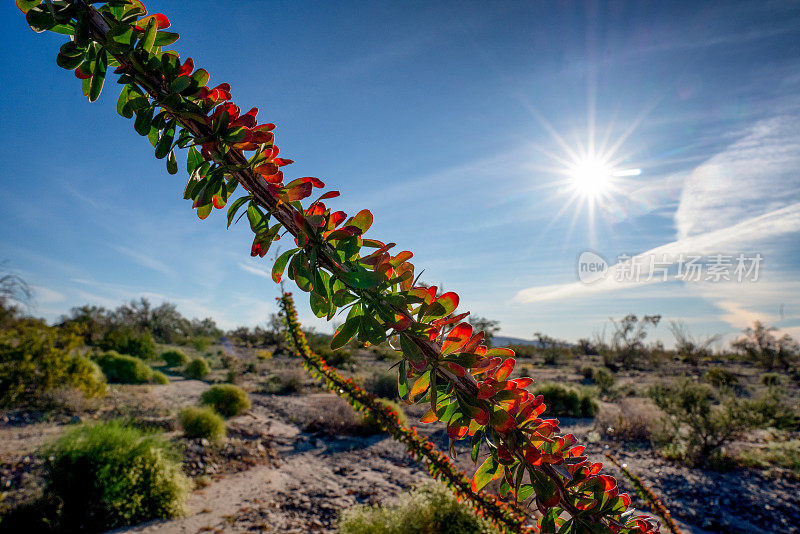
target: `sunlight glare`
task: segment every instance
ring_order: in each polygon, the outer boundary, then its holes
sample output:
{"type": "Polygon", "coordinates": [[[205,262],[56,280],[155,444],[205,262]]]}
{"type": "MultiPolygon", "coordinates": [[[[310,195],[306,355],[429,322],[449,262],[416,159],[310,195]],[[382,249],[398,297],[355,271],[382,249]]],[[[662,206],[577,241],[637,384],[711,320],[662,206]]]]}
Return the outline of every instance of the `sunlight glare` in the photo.
{"type": "Polygon", "coordinates": [[[611,178],[613,174],[612,170],[604,161],[599,158],[593,156],[584,158],[574,164],[570,170],[570,174],[572,185],[579,194],[589,197],[595,197],[607,191],[611,182],[611,178]]]}

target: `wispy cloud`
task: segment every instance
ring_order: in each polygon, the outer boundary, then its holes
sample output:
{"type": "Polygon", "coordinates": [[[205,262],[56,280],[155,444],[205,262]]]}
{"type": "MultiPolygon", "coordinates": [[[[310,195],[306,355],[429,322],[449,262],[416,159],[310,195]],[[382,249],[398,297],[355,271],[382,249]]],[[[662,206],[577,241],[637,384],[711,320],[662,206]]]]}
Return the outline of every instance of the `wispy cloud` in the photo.
{"type": "Polygon", "coordinates": [[[239,263],[239,267],[245,271],[260,277],[271,279],[271,274],[265,270],[245,263],[239,263]]]}
{"type": "MultiPolygon", "coordinates": [[[[687,176],[675,214],[676,240],[635,255],[628,262],[611,265],[605,279],[592,284],[577,282],[525,288],[516,294],[515,300],[524,303],[569,299],[662,282],[664,277],[642,278],[626,282],[622,270],[637,269],[648,273],[652,257],[674,265],[682,255],[708,255],[720,253],[762,253],[770,279],[756,283],[731,285],[710,282],[694,284],[691,289],[722,310],[719,319],[736,328],[741,328],[757,318],[776,320],[775,314],[764,310],[771,308],[776,311],[778,303],[800,296],[800,285],[785,282],[786,278],[780,270],[781,260],[785,253],[776,242],[783,237],[800,233],[800,176],[796,173],[800,165],[800,133],[795,129],[798,116],[782,116],[760,122],[738,141],[696,168],[687,176]]],[[[669,274],[665,280],[675,280],[674,274],[669,274]]]]}
{"type": "Polygon", "coordinates": [[[139,265],[156,271],[166,275],[173,275],[173,270],[164,263],[154,258],[150,255],[141,251],[118,245],[112,245],[112,248],[121,254],[129,258],[139,265]]]}

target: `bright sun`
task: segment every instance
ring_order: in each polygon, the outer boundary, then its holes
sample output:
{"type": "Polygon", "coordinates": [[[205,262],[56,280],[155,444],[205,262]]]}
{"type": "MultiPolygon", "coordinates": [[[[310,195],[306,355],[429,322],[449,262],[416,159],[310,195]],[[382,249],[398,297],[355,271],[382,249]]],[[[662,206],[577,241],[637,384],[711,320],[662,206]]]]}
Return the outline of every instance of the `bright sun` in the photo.
{"type": "Polygon", "coordinates": [[[571,183],[576,192],[584,196],[592,198],[599,196],[607,192],[611,184],[611,180],[613,175],[613,171],[607,163],[598,157],[590,156],[577,161],[569,170],[571,183]]]}

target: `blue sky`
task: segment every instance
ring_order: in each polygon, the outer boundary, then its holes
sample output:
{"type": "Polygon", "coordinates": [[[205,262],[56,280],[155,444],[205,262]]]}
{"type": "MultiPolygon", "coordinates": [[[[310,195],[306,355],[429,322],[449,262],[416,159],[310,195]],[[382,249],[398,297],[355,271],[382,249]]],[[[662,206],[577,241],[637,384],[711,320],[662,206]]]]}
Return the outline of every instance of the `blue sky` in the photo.
{"type": "MultiPolygon", "coordinates": [[[[174,48],[211,73],[211,83],[230,82],[235,102],[245,109],[257,105],[260,121],[274,122],[281,153],[297,162],[286,169],[289,176],[317,176],[343,195],[331,204],[352,214],[365,206],[375,213],[373,236],[412,251],[425,280],[458,292],[466,310],[501,321],[502,334],[529,338],[535,330],[571,340],[602,332],[610,317],[650,313],[685,322],[693,333],[731,335],[758,318],[797,336],[800,329],[800,7],[790,2],[473,2],[184,2],[151,0],[150,12],[164,12],[182,37],[174,48]],[[644,266],[653,253],[667,256],[762,254],[758,282],[680,282],[671,267],[666,281],[615,282],[617,257],[625,253],[644,266]],[[612,264],[605,279],[588,285],[578,280],[577,257],[590,249],[612,264]],[[577,183],[574,168],[607,159],[595,195],[577,183]]],[[[33,34],[10,1],[0,8],[6,27],[1,36],[3,82],[0,185],[6,197],[0,215],[0,257],[36,287],[36,313],[53,320],[73,306],[89,302],[110,307],[139,296],[175,302],[186,316],[212,316],[224,327],[265,322],[279,290],[267,276],[268,262],[249,258],[250,235],[246,224],[226,230],[222,211],[201,222],[181,198],[186,176],[169,176],[130,122],[116,115],[117,84],[108,84],[99,102],[89,105],[72,73],[56,67],[55,56],[63,36],[33,34]]],[[[312,317],[306,304],[300,318],[326,332],[331,328],[312,317]]],[[[654,336],[670,342],[666,321],[654,336]]]]}

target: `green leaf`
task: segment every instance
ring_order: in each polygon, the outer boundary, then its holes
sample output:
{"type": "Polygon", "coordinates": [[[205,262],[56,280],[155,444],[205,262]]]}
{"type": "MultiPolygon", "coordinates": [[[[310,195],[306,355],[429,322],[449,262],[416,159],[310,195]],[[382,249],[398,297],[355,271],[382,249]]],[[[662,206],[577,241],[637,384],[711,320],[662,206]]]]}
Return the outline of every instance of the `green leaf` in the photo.
{"type": "Polygon", "coordinates": [[[168,155],[166,164],[168,173],[171,175],[177,174],[178,170],[176,158],[174,151],[175,150],[171,150],[168,155]]]}
{"type": "Polygon", "coordinates": [[[152,120],[154,110],[151,106],[150,108],[140,110],[137,114],[136,119],[134,125],[136,132],[143,136],[147,136],[149,133],[151,128],[152,120]]]}
{"type": "Polygon", "coordinates": [[[517,494],[517,498],[520,502],[525,500],[529,498],[529,497],[533,495],[535,490],[533,485],[527,484],[522,484],[517,494]]]}
{"type": "Polygon", "coordinates": [[[409,390],[408,385],[407,368],[405,360],[401,360],[399,367],[398,380],[398,394],[401,398],[405,398],[407,395],[409,390]]]}
{"type": "Polygon", "coordinates": [[[94,64],[93,74],[91,79],[89,93],[88,97],[90,102],[96,101],[101,93],[105,78],[107,63],[106,54],[104,50],[100,50],[94,64]]]}
{"type": "Polygon", "coordinates": [[[473,436],[471,442],[471,458],[475,464],[477,462],[484,432],[483,430],[477,430],[473,436]]]}
{"type": "Polygon", "coordinates": [[[141,90],[138,86],[132,85],[128,85],[129,94],[128,101],[131,108],[134,112],[138,112],[147,108],[150,107],[150,103],[149,99],[141,90]]]}
{"type": "Polygon", "coordinates": [[[325,317],[328,315],[330,308],[330,302],[325,298],[312,291],[310,294],[310,304],[312,311],[315,315],[320,318],[325,317]]]}
{"type": "Polygon", "coordinates": [[[171,32],[163,31],[158,31],[156,36],[154,40],[154,46],[166,46],[170,45],[178,40],[179,34],[171,32]]]}
{"type": "Polygon", "coordinates": [[[361,325],[363,314],[360,302],[356,303],[350,310],[346,320],[335,332],[331,341],[331,349],[335,350],[342,347],[350,341],[357,333],[361,325]]]}
{"type": "Polygon", "coordinates": [[[200,219],[205,219],[211,212],[213,207],[210,203],[205,205],[197,207],[197,214],[200,219]]]}
{"type": "Polygon", "coordinates": [[[156,146],[155,155],[157,159],[163,159],[171,150],[175,132],[175,120],[171,120],[167,125],[160,137],[156,146]]]}
{"type": "Polygon", "coordinates": [[[194,147],[190,147],[187,156],[187,172],[191,175],[204,161],[204,160],[200,152],[194,147]]]}
{"type": "Polygon", "coordinates": [[[59,53],[56,59],[57,65],[62,68],[69,70],[73,70],[77,68],[83,61],[83,55],[73,56],[67,56],[60,52],[59,53]]]}
{"type": "Polygon", "coordinates": [[[183,75],[176,78],[170,83],[169,88],[170,92],[176,93],[180,93],[186,89],[192,84],[192,80],[190,76],[183,75]]]}
{"type": "Polygon", "coordinates": [[[151,18],[145,30],[144,35],[142,39],[142,47],[147,53],[151,52],[154,45],[155,40],[157,32],[157,26],[158,24],[156,18],[151,18]]]}
{"type": "Polygon", "coordinates": [[[227,227],[229,228],[237,211],[241,208],[242,205],[252,198],[250,195],[246,195],[237,199],[229,206],[227,214],[227,227]]]}
{"type": "Polygon", "coordinates": [[[487,485],[490,481],[500,478],[503,474],[502,466],[493,457],[489,456],[479,468],[474,475],[472,480],[471,489],[474,491],[479,491],[487,485]]]}
{"type": "Polygon", "coordinates": [[[201,68],[196,70],[191,76],[194,84],[196,84],[198,89],[205,86],[209,79],[209,75],[206,70],[201,68]]]}
{"type": "Polygon", "coordinates": [[[255,203],[251,202],[247,210],[247,216],[252,232],[258,233],[262,227],[268,224],[269,218],[268,216],[266,221],[264,221],[265,216],[255,203]]]}
{"type": "Polygon", "coordinates": [[[272,278],[275,283],[279,283],[281,279],[287,264],[289,260],[296,252],[301,249],[298,248],[288,250],[279,256],[276,260],[272,270],[272,278]]]}
{"type": "Polygon", "coordinates": [[[405,358],[409,360],[415,368],[423,368],[426,364],[426,359],[421,351],[406,334],[400,334],[400,339],[401,349],[405,358]]]}
{"type": "Polygon", "coordinates": [[[52,29],[56,25],[56,21],[53,15],[45,5],[38,5],[29,9],[26,13],[26,20],[33,31],[39,33],[52,29]]]}
{"type": "Polygon", "coordinates": [[[121,92],[117,102],[117,110],[118,114],[126,118],[133,118],[133,111],[129,103],[130,90],[128,85],[124,85],[121,92]]]}
{"type": "Polygon", "coordinates": [[[372,271],[358,271],[354,272],[343,272],[338,274],[339,278],[346,284],[351,287],[358,289],[371,289],[377,287],[384,279],[383,274],[372,271]]]}
{"type": "Polygon", "coordinates": [[[37,6],[41,3],[41,0],[16,0],[16,5],[22,12],[26,14],[33,8],[37,6]]]}

